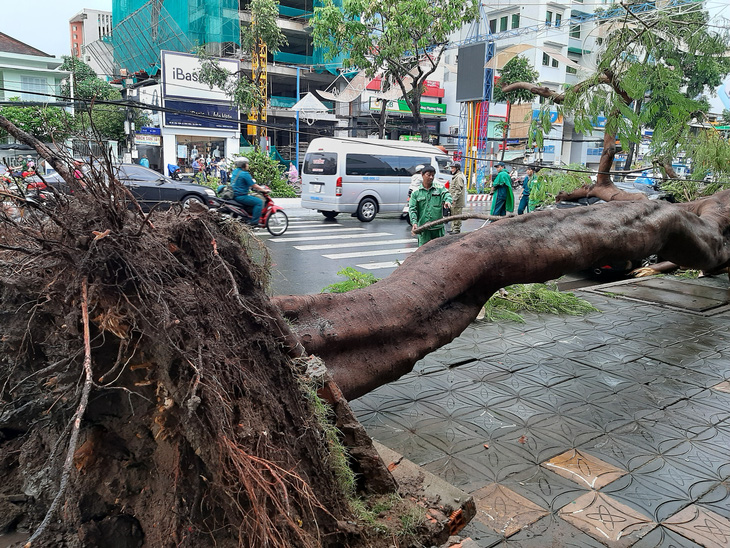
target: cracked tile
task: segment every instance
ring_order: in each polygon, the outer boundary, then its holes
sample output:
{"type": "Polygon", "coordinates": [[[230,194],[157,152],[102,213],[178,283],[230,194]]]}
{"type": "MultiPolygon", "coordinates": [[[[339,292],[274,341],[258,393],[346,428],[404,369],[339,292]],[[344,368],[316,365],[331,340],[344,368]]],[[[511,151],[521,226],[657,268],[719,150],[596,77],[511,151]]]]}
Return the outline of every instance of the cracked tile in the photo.
{"type": "Polygon", "coordinates": [[[575,449],[571,449],[541,464],[556,473],[591,489],[599,489],[626,474],[627,472],[586,453],[575,449]]]}
{"type": "Polygon", "coordinates": [[[490,484],[472,493],[477,509],[476,519],[482,522],[495,531],[507,537],[512,535],[548,514],[548,511],[533,503],[524,497],[505,487],[498,484],[490,484]]]}

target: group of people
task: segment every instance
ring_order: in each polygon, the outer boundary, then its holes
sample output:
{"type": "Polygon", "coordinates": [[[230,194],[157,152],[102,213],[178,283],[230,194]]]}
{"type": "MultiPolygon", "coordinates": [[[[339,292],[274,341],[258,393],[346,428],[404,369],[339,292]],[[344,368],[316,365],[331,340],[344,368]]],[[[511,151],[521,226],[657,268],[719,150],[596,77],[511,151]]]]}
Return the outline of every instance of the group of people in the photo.
{"type": "MultiPolygon", "coordinates": [[[[445,228],[443,222],[416,234],[416,229],[424,224],[442,219],[447,209],[454,216],[462,213],[466,197],[466,182],[459,163],[452,163],[450,167],[452,177],[448,190],[442,186],[434,183],[436,169],[428,164],[420,170],[420,186],[411,193],[408,206],[409,216],[412,226],[412,234],[418,237],[419,247],[429,241],[445,235],[445,228]]],[[[514,211],[514,194],[512,188],[512,180],[503,162],[499,162],[495,165],[497,172],[492,184],[492,197],[491,215],[504,216],[509,212],[514,211]]],[[[530,166],[522,183],[523,190],[518,206],[518,216],[529,211],[530,193],[535,187],[536,180],[534,167],[530,166]]],[[[458,219],[452,222],[451,234],[460,234],[462,221],[458,219]]]]}

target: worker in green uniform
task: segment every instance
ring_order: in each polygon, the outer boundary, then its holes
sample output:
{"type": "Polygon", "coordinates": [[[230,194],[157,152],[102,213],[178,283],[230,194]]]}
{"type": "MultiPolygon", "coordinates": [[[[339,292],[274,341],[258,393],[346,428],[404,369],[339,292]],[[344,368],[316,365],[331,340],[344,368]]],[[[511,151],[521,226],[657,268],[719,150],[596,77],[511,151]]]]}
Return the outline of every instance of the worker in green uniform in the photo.
{"type": "Polygon", "coordinates": [[[502,161],[496,164],[497,174],[493,182],[492,187],[493,198],[492,202],[491,215],[500,216],[505,216],[507,212],[512,212],[514,209],[514,197],[512,189],[512,181],[505,169],[505,165],[502,161]]]}
{"type": "MultiPolygon", "coordinates": [[[[412,226],[412,235],[416,235],[414,229],[429,222],[443,218],[443,208],[450,209],[452,198],[447,189],[440,185],[434,185],[435,168],[429,164],[421,170],[422,181],[420,186],[411,195],[409,201],[409,215],[412,226]]],[[[419,247],[429,241],[438,237],[444,236],[445,232],[443,223],[436,227],[417,233],[419,247]]]]}

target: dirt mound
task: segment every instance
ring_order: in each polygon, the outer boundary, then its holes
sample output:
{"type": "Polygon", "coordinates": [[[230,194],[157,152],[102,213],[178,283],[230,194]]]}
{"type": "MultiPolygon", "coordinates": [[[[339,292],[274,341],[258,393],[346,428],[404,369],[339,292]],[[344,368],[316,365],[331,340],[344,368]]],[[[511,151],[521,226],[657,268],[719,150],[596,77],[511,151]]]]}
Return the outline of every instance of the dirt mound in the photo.
{"type": "Polygon", "coordinates": [[[330,467],[329,447],[301,389],[299,372],[280,343],[287,331],[265,294],[268,265],[266,251],[243,229],[203,211],[174,209],[148,218],[129,209],[123,190],[91,185],[71,199],[59,198],[55,207],[44,211],[26,209],[23,220],[4,218],[0,224],[0,318],[3,334],[0,345],[0,496],[13,520],[1,525],[36,530],[60,489],[64,490],[52,519],[34,545],[73,546],[288,546],[341,545],[346,537],[337,524],[350,516],[345,496],[330,467]]]}

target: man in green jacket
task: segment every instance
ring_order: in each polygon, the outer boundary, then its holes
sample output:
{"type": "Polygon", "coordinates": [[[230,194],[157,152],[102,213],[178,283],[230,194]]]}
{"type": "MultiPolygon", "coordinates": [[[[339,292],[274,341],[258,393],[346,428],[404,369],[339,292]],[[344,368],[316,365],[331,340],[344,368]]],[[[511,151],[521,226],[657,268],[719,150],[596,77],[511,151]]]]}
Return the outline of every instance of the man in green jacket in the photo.
{"type": "MultiPolygon", "coordinates": [[[[422,178],[421,186],[412,193],[409,202],[409,215],[412,226],[412,235],[416,235],[414,229],[429,222],[443,218],[443,207],[450,209],[452,200],[450,193],[442,186],[433,184],[436,169],[430,165],[426,165],[421,172],[422,178]]],[[[422,231],[417,235],[419,247],[429,241],[438,237],[444,236],[445,232],[443,223],[431,229],[422,231]]]]}
{"type": "Polygon", "coordinates": [[[503,162],[496,163],[497,174],[493,183],[493,197],[492,202],[491,215],[500,216],[505,216],[507,211],[512,212],[514,209],[514,197],[512,189],[512,182],[506,170],[503,162]]]}

